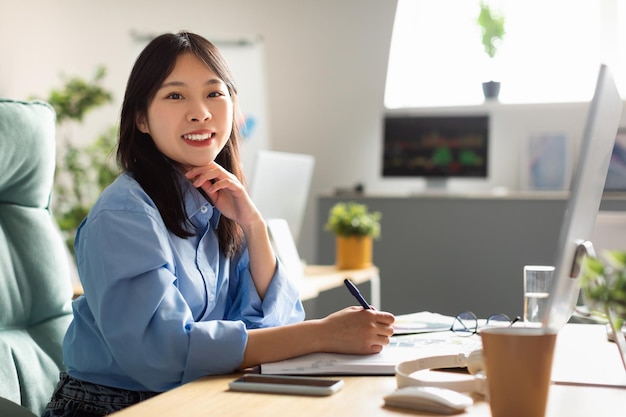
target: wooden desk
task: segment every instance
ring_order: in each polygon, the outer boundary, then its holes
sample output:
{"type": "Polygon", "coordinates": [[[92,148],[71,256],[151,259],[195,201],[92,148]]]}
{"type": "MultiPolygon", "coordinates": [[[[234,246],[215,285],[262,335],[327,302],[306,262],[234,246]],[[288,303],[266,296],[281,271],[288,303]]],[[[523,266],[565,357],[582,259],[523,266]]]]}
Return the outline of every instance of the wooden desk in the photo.
{"type": "MultiPolygon", "coordinates": [[[[302,417],[339,416],[366,416],[370,417],[412,415],[434,416],[427,413],[420,413],[416,411],[385,407],[383,397],[396,389],[395,377],[364,376],[344,377],[345,385],[338,393],[328,397],[312,397],[292,395],[229,392],[228,383],[239,375],[233,375],[202,378],[165,393],[115,414],[116,417],[161,416],[184,416],[188,417],[213,415],[222,417],[261,416],[273,417],[287,415],[297,415],[302,417]]],[[[550,389],[547,417],[624,416],[624,406],[626,402],[626,389],[570,385],[553,384],[550,389]]],[[[573,343],[586,345],[589,336],[594,338],[593,343],[607,344],[601,325],[569,325],[574,327],[559,335],[556,354],[558,358],[573,343]]],[[[475,403],[462,416],[490,417],[489,405],[484,399],[477,398],[475,403]]],[[[616,347],[613,345],[615,364],[621,366],[616,347]]],[[[558,366],[572,366],[568,361],[557,361],[558,366]]],[[[595,352],[589,351],[587,356],[592,357],[595,352]]]]}
{"type": "MultiPolygon", "coordinates": [[[[414,415],[433,416],[433,414],[395,408],[384,407],[383,396],[394,391],[396,386],[394,377],[344,377],[345,385],[340,392],[328,397],[313,397],[272,394],[242,393],[228,390],[228,383],[238,375],[205,378],[165,393],[115,414],[116,417],[163,416],[177,416],[193,417],[198,416],[243,417],[265,416],[269,417],[290,416],[308,417],[337,416],[365,416],[369,417],[414,415]]],[[[546,417],[585,417],[596,416],[611,417],[624,416],[624,406],[626,399],[626,391],[618,389],[552,385],[546,417]]],[[[489,403],[480,399],[461,416],[490,416],[489,403]]]]}

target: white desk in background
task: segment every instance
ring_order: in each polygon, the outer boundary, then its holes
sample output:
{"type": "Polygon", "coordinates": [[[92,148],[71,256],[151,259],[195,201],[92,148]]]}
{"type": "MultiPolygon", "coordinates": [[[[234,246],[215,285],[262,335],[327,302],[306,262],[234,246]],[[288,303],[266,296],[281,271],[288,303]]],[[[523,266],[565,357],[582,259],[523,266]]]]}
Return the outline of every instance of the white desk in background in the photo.
{"type": "MultiPolygon", "coordinates": [[[[300,294],[303,301],[315,299],[321,292],[344,286],[343,280],[348,278],[356,284],[370,282],[371,297],[370,304],[379,309],[381,301],[380,278],[378,268],[374,266],[362,269],[346,270],[340,270],[331,265],[310,265],[305,267],[304,271],[304,275],[300,283],[300,294]]],[[[79,281],[74,283],[74,299],[83,293],[83,289],[79,281]]]]}
{"type": "MultiPolygon", "coordinates": [[[[316,298],[321,292],[344,286],[343,280],[347,278],[356,284],[360,284],[369,282],[371,291],[371,300],[367,301],[376,308],[380,310],[381,300],[380,279],[378,267],[374,266],[368,268],[360,269],[341,270],[332,265],[310,265],[305,267],[303,279],[301,279],[301,300],[310,300],[316,298]]],[[[356,300],[351,301],[356,305],[356,300]]]]}

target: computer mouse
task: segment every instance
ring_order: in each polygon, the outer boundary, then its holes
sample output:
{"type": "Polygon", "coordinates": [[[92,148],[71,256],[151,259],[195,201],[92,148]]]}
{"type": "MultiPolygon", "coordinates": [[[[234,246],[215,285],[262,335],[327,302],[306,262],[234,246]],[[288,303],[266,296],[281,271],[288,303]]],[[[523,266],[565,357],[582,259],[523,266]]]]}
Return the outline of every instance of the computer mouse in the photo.
{"type": "Polygon", "coordinates": [[[470,396],[448,389],[435,387],[417,386],[410,386],[397,389],[392,393],[384,397],[385,405],[389,406],[405,408],[441,414],[454,414],[463,412],[469,406],[473,404],[473,400],[470,396]]]}

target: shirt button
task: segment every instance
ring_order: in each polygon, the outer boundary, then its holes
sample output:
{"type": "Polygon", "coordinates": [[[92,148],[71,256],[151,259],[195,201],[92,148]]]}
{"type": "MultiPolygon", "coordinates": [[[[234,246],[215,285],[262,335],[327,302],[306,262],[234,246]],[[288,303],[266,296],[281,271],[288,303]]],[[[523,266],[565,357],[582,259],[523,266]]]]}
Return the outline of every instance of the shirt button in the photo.
{"type": "Polygon", "coordinates": [[[206,213],[208,210],[209,209],[205,206],[202,206],[200,209],[200,210],[202,213],[206,213]]]}
{"type": "Polygon", "coordinates": [[[212,302],[215,300],[215,296],[212,294],[210,295],[209,296],[209,301],[212,302]]]}

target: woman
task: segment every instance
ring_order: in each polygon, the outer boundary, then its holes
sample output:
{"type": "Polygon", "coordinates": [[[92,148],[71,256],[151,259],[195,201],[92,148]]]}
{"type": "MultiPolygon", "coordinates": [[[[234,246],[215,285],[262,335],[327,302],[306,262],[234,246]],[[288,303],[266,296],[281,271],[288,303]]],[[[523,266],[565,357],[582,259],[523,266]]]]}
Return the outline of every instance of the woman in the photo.
{"type": "Polygon", "coordinates": [[[317,351],[362,354],[377,353],[388,343],[394,318],[388,313],[352,306],[320,320],[303,321],[304,313],[297,290],[273,253],[264,220],[246,192],[238,151],[237,91],[225,61],[211,43],[198,35],[185,32],[158,36],[140,53],[128,81],[122,109],[117,157],[123,172],[102,194],[78,230],[75,243],[77,263],[85,294],[73,302],[74,317],[64,341],[64,360],[67,367],[47,407],[46,416],[79,415],[105,415],[202,376],[225,373],[317,351]]]}

